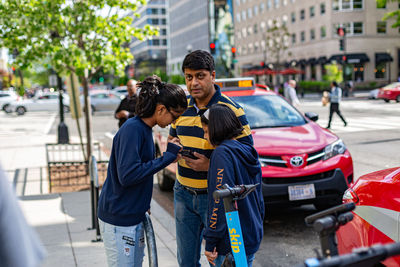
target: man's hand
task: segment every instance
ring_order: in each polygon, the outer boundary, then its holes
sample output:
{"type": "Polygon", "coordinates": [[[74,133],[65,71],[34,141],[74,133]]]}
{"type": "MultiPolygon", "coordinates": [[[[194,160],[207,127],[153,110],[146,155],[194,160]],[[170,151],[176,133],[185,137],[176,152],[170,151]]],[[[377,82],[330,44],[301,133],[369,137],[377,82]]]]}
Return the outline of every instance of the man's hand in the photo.
{"type": "Polygon", "coordinates": [[[192,153],[199,159],[193,159],[188,157],[182,156],[188,166],[195,171],[208,171],[209,167],[209,159],[205,156],[202,154],[195,152],[192,153]]]}
{"type": "Polygon", "coordinates": [[[124,118],[128,118],[129,116],[129,112],[125,110],[123,110],[119,111],[118,113],[116,113],[115,117],[118,119],[124,118]]]}
{"type": "Polygon", "coordinates": [[[214,267],[215,265],[214,260],[217,258],[218,254],[218,252],[216,252],[216,248],[215,247],[213,252],[205,251],[205,255],[207,258],[207,259],[211,265],[212,264],[214,267]]]}

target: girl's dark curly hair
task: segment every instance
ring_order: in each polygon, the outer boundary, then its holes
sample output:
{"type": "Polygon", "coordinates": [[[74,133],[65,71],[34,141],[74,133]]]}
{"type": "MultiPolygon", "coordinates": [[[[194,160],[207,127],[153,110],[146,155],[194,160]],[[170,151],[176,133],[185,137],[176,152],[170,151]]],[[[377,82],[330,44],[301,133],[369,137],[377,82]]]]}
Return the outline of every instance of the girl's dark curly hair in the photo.
{"type": "Polygon", "coordinates": [[[158,76],[154,75],[148,77],[144,79],[144,81],[138,83],[137,86],[140,91],[138,99],[136,106],[136,116],[143,118],[147,118],[152,116],[154,114],[157,104],[161,104],[165,106],[169,112],[170,109],[177,110],[185,110],[187,107],[187,98],[185,93],[183,89],[178,86],[174,84],[170,84],[162,82],[158,76]]]}

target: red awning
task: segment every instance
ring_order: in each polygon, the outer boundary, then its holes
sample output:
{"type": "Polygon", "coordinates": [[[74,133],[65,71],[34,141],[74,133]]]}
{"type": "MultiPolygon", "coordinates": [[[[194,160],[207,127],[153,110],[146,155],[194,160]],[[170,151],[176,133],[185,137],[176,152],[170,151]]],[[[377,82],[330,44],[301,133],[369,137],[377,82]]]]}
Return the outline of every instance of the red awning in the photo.
{"type": "Polygon", "coordinates": [[[301,70],[300,70],[292,68],[286,68],[288,69],[281,70],[280,69],[279,74],[286,75],[290,75],[301,74],[305,73],[301,70]]]}

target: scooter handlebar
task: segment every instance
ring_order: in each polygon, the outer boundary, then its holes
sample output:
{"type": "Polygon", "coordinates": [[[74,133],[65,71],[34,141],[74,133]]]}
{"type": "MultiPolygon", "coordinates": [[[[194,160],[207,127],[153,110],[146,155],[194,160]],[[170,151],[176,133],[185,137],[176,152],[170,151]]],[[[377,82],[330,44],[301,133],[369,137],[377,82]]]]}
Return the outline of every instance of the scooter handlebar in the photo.
{"type": "Polygon", "coordinates": [[[213,196],[213,197],[216,201],[216,199],[225,198],[231,196],[235,198],[241,199],[244,198],[250,193],[255,190],[259,183],[255,184],[245,185],[239,185],[232,187],[226,184],[223,185],[223,189],[218,190],[214,191],[213,196]]]}

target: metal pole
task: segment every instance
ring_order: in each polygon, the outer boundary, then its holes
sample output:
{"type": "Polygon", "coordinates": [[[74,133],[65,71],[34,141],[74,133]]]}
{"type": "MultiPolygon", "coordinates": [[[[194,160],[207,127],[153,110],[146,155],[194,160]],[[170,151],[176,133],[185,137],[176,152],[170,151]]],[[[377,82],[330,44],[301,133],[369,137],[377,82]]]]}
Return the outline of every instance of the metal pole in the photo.
{"type": "Polygon", "coordinates": [[[59,106],[60,122],[58,126],[58,144],[68,144],[69,142],[69,137],[68,128],[66,124],[64,122],[64,113],[63,94],[63,90],[62,81],[61,77],[57,74],[56,73],[57,77],[59,96],[59,106]]]}

